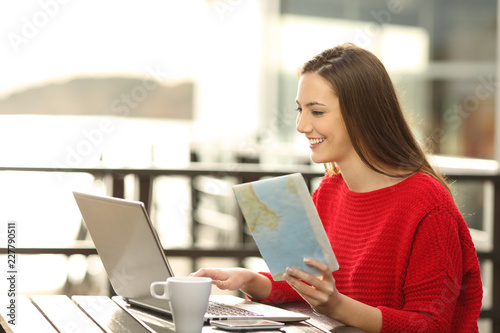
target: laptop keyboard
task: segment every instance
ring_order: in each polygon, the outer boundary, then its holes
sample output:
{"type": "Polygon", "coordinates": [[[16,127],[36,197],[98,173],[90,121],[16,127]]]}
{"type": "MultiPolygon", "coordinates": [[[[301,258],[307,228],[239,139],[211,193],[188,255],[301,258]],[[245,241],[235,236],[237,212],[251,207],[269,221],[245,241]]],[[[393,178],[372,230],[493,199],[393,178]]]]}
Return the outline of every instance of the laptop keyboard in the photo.
{"type": "Polygon", "coordinates": [[[219,303],[212,301],[210,301],[208,306],[207,313],[214,316],[238,316],[242,317],[251,316],[263,316],[262,314],[258,314],[254,312],[225,304],[219,303]]]}

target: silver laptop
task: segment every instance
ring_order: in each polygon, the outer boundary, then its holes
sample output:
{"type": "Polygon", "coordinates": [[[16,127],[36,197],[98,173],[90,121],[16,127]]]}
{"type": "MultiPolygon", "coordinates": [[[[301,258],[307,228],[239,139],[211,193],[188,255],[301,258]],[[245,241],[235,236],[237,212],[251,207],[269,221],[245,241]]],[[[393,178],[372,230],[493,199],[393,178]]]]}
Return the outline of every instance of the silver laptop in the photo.
{"type": "MultiPolygon", "coordinates": [[[[150,284],[155,281],[162,281],[174,275],[159,239],[142,202],[121,199],[77,192],[73,192],[75,198],[88,230],[103,264],[111,284],[117,294],[129,304],[168,314],[171,314],[168,301],[153,298],[150,294],[150,284]]],[[[310,319],[307,315],[256,302],[252,302],[240,297],[220,295],[211,295],[211,303],[204,319],[235,319],[245,317],[245,319],[256,318],[289,322],[310,319]]]]}

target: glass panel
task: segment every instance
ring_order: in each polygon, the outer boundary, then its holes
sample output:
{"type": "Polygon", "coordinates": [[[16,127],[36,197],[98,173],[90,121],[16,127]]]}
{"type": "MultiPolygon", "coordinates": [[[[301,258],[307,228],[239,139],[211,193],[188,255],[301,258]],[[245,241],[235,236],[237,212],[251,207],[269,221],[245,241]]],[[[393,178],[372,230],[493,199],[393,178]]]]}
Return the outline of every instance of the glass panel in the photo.
{"type": "Polygon", "coordinates": [[[484,202],[484,191],[482,182],[466,181],[459,181],[452,184],[452,189],[456,203],[469,227],[480,230],[484,230],[483,223],[484,216],[483,212],[484,202]]]}
{"type": "Polygon", "coordinates": [[[296,69],[313,55],[327,48],[343,42],[352,42],[373,51],[385,64],[400,94],[403,105],[418,137],[423,145],[429,146],[434,153],[467,157],[494,158],[494,123],[495,100],[497,3],[493,0],[469,1],[435,1],[405,2],[376,0],[338,1],[311,0],[306,3],[299,0],[281,0],[282,53],[282,65],[279,82],[279,111],[283,126],[282,141],[293,141],[296,137],[291,112],[295,108],[294,101],[297,82],[296,69]]]}

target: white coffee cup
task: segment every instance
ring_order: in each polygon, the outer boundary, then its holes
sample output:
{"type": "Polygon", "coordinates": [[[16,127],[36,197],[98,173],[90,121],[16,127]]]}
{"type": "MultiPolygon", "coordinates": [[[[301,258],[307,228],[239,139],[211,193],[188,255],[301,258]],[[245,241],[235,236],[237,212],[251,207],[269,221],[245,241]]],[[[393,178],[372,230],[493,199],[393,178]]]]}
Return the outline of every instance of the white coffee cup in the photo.
{"type": "Polygon", "coordinates": [[[211,289],[212,279],[204,277],[171,277],[164,281],[153,282],[150,287],[150,291],[152,296],[159,299],[164,299],[170,301],[175,330],[178,333],[200,333],[203,327],[205,314],[207,309],[211,289]],[[161,286],[163,293],[157,293],[157,288],[161,286]]]}

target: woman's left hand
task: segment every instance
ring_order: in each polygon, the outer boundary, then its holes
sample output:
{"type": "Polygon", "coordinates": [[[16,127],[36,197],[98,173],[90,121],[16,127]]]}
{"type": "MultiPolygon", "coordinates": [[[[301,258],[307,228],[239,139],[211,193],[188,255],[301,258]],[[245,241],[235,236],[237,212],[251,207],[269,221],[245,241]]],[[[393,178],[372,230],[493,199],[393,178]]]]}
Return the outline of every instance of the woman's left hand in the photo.
{"type": "Polygon", "coordinates": [[[284,277],[289,284],[307,301],[314,311],[332,318],[334,318],[335,310],[341,300],[341,295],[337,290],[333,276],[327,265],[314,259],[307,258],[303,261],[310,266],[317,268],[321,272],[321,276],[317,277],[294,268],[287,268],[287,271],[284,277]]]}

